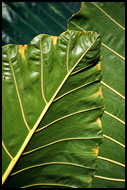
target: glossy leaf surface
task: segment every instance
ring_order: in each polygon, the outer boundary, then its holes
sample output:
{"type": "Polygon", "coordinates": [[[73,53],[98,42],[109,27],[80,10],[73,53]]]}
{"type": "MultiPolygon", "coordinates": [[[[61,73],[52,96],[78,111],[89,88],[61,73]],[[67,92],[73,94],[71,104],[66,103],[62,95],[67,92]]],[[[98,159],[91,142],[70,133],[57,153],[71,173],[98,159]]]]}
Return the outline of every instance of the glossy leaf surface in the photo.
{"type": "Polygon", "coordinates": [[[98,188],[121,188],[125,186],[125,149],[125,96],[124,98],[125,92],[125,34],[125,2],[87,2],[82,4],[81,10],[76,14],[71,17],[68,24],[68,29],[70,29],[82,31],[87,30],[92,30],[102,34],[102,67],[103,77],[102,81],[103,87],[103,92],[105,100],[106,105],[106,109],[102,118],[102,123],[104,134],[104,141],[99,150],[98,163],[98,168],[97,173],[93,181],[93,187],[98,188]]]}
{"type": "Polygon", "coordinates": [[[81,32],[69,30],[57,37],[44,34],[39,35],[33,39],[29,45],[14,45],[10,44],[2,47],[2,72],[3,76],[2,83],[2,91],[3,127],[2,131],[3,145],[2,153],[3,171],[3,181],[7,180],[3,186],[9,188],[30,187],[91,187],[92,181],[92,177],[96,171],[96,163],[98,152],[98,147],[103,138],[101,122],[100,118],[104,109],[104,103],[102,94],[101,81],[102,76],[101,72],[100,51],[100,36],[95,32],[81,32]]]}

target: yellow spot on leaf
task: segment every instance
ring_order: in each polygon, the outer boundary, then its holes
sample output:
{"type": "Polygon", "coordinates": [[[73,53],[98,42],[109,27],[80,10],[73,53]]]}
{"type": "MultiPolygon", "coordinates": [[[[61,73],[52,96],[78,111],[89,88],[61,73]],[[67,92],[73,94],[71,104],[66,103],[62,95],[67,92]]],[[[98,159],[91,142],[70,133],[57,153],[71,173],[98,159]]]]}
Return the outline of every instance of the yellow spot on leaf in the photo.
{"type": "Polygon", "coordinates": [[[92,177],[89,178],[89,183],[92,183],[92,177]]]}
{"type": "Polygon", "coordinates": [[[101,56],[100,59],[101,61],[103,58],[103,56],[101,56]]]}
{"type": "Polygon", "coordinates": [[[22,58],[25,59],[25,55],[24,54],[25,50],[28,45],[19,45],[19,53],[20,53],[22,58]]]}
{"type": "Polygon", "coordinates": [[[57,36],[51,36],[51,37],[53,41],[53,45],[56,45],[57,43],[57,36]]]}
{"type": "Polygon", "coordinates": [[[99,62],[98,65],[98,70],[101,70],[101,62],[99,62]]]}
{"type": "Polygon", "coordinates": [[[94,153],[95,151],[96,156],[98,156],[99,149],[97,145],[97,148],[93,148],[94,153]]]}
{"type": "Polygon", "coordinates": [[[95,98],[100,95],[102,96],[102,86],[100,86],[98,91],[93,95],[94,97],[95,98]]]}
{"type": "Polygon", "coordinates": [[[97,122],[101,129],[102,127],[102,123],[100,118],[101,117],[97,118],[97,122]]]}

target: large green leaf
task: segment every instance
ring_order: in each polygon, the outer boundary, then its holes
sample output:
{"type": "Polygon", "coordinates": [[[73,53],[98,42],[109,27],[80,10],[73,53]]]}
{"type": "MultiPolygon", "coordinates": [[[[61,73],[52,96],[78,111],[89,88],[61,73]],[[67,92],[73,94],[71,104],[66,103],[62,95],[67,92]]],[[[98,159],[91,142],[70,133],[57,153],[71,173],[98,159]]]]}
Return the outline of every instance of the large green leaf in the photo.
{"type": "Polygon", "coordinates": [[[24,44],[28,43],[37,35],[45,33],[45,34],[54,35],[58,35],[66,30],[67,26],[67,21],[71,16],[72,14],[77,12],[80,8],[81,6],[81,2],[3,2],[2,5],[2,43],[3,45],[11,43],[16,44],[24,44]]]}
{"type": "Polygon", "coordinates": [[[81,32],[69,30],[57,37],[44,34],[39,35],[33,39],[29,45],[14,45],[10,44],[2,47],[2,72],[3,76],[2,83],[2,106],[3,112],[2,116],[3,124],[2,134],[3,142],[2,140],[3,149],[2,158],[3,182],[6,180],[4,187],[10,188],[29,187],[59,187],[91,187],[92,177],[95,173],[96,169],[96,163],[98,152],[98,146],[102,141],[103,138],[100,118],[104,109],[104,105],[101,86],[101,79],[100,46],[101,42],[100,37],[96,32],[81,32]]]}
{"type": "Polygon", "coordinates": [[[124,187],[125,169],[125,134],[125,126],[124,128],[125,120],[125,103],[124,99],[125,89],[125,65],[124,61],[125,51],[125,27],[124,29],[125,21],[125,2],[87,2],[82,4],[81,10],[76,14],[71,17],[68,24],[68,29],[78,30],[82,31],[87,30],[92,30],[101,33],[102,37],[102,57],[103,55],[102,63],[102,67],[103,77],[102,81],[103,87],[103,92],[106,104],[106,109],[102,118],[102,123],[104,134],[104,141],[99,150],[98,163],[98,168],[97,173],[93,181],[93,187],[97,188],[101,188],[108,187],[113,188],[124,187]]]}

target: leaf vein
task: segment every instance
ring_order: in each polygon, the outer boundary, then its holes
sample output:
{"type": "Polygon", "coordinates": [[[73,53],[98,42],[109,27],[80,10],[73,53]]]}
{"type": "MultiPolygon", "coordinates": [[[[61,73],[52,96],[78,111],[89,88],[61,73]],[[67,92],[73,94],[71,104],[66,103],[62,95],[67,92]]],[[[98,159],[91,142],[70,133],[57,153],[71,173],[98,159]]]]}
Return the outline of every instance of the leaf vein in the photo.
{"type": "Polygon", "coordinates": [[[115,164],[120,166],[125,167],[125,165],[116,161],[109,159],[104,157],[98,156],[99,159],[107,161],[115,164]]]}
{"type": "Polygon", "coordinates": [[[110,178],[102,176],[94,175],[94,177],[106,180],[114,181],[125,182],[125,179],[120,179],[110,178]]]}
{"type": "Polygon", "coordinates": [[[36,186],[41,186],[39,185],[46,186],[58,186],[65,187],[76,188],[73,186],[60,184],[56,184],[44,183],[41,183],[37,184],[32,184],[25,186],[19,188],[24,188],[36,186]]]}
{"type": "Polygon", "coordinates": [[[108,139],[118,144],[124,148],[125,148],[125,145],[114,139],[104,134],[103,136],[108,139]]]}
{"type": "Polygon", "coordinates": [[[90,137],[82,138],[84,137],[80,137],[78,138],[66,138],[55,141],[44,145],[37,148],[31,150],[23,153],[22,155],[27,155],[28,154],[36,151],[47,147],[61,142],[75,140],[89,140],[93,139],[91,140],[96,139],[102,139],[102,137],[90,137]]]}
{"type": "Polygon", "coordinates": [[[42,96],[44,100],[44,101],[46,104],[47,106],[47,101],[44,94],[44,90],[43,77],[43,55],[41,41],[41,37],[40,39],[40,48],[41,52],[40,50],[41,58],[41,84],[42,96]]]}
{"type": "Polygon", "coordinates": [[[79,167],[87,169],[96,169],[94,168],[93,168],[81,165],[73,163],[63,162],[47,162],[49,163],[44,163],[31,166],[24,168],[15,172],[10,175],[13,176],[27,170],[38,167],[52,165],[67,165],[72,166],[79,167]]]}
{"type": "Polygon", "coordinates": [[[99,80],[96,80],[92,81],[86,84],[80,86],[74,89],[67,92],[63,94],[57,98],[54,99],[54,102],[69,94],[77,90],[89,85],[93,83],[98,81],[99,80]]]}
{"type": "Polygon", "coordinates": [[[35,131],[35,132],[39,132],[39,131],[43,130],[49,126],[59,121],[74,115],[85,112],[93,110],[100,108],[102,108],[102,106],[97,106],[99,107],[90,108],[92,109],[81,110],[67,115],[57,119],[48,124],[41,128],[35,131]]]}
{"type": "Polygon", "coordinates": [[[2,141],[2,145],[7,154],[11,159],[11,160],[15,159],[13,157],[7,149],[5,145],[3,139],[2,141]]]}
{"type": "Polygon", "coordinates": [[[111,20],[118,26],[122,29],[124,30],[126,29],[122,26],[116,21],[107,13],[99,6],[94,2],[91,2],[92,4],[96,6],[96,8],[97,8],[101,11],[111,20]]]}
{"type": "MultiPolygon", "coordinates": [[[[122,56],[115,51],[111,48],[105,44],[103,42],[102,44],[103,46],[108,49],[116,55],[122,59],[125,60],[125,57],[122,56]]],[[[85,30],[84,29],[73,22],[71,20],[71,23],[81,30],[83,31],[87,31],[85,30]]]]}
{"type": "Polygon", "coordinates": [[[17,94],[20,105],[21,111],[23,118],[25,124],[28,130],[29,132],[30,130],[30,128],[26,120],[23,108],[20,96],[17,83],[16,80],[15,74],[13,69],[11,61],[9,57],[9,49],[8,51],[8,57],[9,63],[12,73],[14,81],[17,94]]]}
{"type": "MultiPolygon", "coordinates": [[[[23,156],[23,152],[28,143],[33,135],[39,124],[42,119],[50,106],[56,96],[62,87],[65,82],[68,78],[71,73],[78,64],[82,58],[84,55],[85,57],[85,55],[94,44],[95,43],[97,39],[95,39],[95,40],[84,53],[75,64],[69,73],[68,72],[60,85],[54,94],[49,102],[45,105],[44,109],[40,115],[38,119],[33,127],[33,129],[29,131],[29,132],[21,147],[18,152],[14,160],[15,161],[10,163],[8,168],[5,173],[2,179],[2,184],[3,184],[13,168],[21,155],[22,154],[23,156]]],[[[13,69],[11,65],[12,71],[13,73],[13,69]]],[[[15,80],[16,88],[17,86],[16,82],[15,80]]],[[[68,140],[73,140],[71,139],[65,139],[68,140]]],[[[52,143],[49,144],[45,146],[48,146],[52,143]]],[[[13,75],[15,78],[14,72],[13,75]]],[[[17,92],[18,96],[20,95],[17,92]]],[[[20,98],[19,101],[21,101],[20,98]]],[[[9,55],[8,56],[9,58],[9,55]]],[[[22,107],[22,104],[21,105],[22,107]]],[[[24,112],[23,113],[24,115],[24,112]]]]}
{"type": "Polygon", "coordinates": [[[125,122],[120,119],[112,114],[106,111],[103,112],[105,113],[111,117],[115,119],[125,125],[125,122]]]}
{"type": "Polygon", "coordinates": [[[124,96],[117,91],[113,88],[106,84],[105,82],[101,81],[101,83],[112,91],[124,99],[125,99],[125,96],[124,96]]]}

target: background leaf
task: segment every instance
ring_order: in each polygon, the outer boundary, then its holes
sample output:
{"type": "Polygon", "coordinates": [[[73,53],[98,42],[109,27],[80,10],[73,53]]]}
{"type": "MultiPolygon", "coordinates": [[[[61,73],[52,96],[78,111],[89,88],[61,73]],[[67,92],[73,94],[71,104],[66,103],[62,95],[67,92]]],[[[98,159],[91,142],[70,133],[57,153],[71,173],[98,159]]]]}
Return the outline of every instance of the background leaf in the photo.
{"type": "Polygon", "coordinates": [[[125,96],[124,98],[125,92],[125,37],[125,3],[123,2],[87,2],[82,4],[81,11],[70,18],[68,25],[68,29],[83,30],[91,30],[96,31],[101,33],[102,37],[102,67],[103,77],[102,81],[103,87],[103,92],[106,104],[106,109],[102,118],[102,123],[104,134],[104,141],[99,150],[98,168],[97,173],[93,181],[93,187],[98,188],[118,188],[126,186],[124,182],[125,176],[125,125],[124,127],[125,121],[125,96]]]}
{"type": "Polygon", "coordinates": [[[28,44],[35,36],[43,33],[51,35],[58,35],[67,29],[67,21],[71,16],[72,14],[77,12],[80,8],[82,3],[78,2],[3,2],[2,5],[2,45],[9,44],[7,43],[18,44],[28,44]]]}

